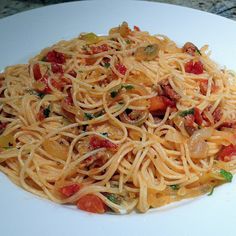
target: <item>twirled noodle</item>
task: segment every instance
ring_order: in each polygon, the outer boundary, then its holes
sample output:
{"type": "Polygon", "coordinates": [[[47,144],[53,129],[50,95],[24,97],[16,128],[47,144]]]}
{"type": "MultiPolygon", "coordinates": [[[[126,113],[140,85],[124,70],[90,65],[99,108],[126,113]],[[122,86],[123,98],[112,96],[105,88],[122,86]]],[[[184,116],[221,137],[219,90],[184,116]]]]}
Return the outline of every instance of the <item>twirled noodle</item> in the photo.
{"type": "Polygon", "coordinates": [[[230,171],[234,171],[236,166],[235,126],[236,112],[236,77],[234,72],[221,68],[209,58],[206,45],[200,49],[191,43],[186,43],[183,47],[179,47],[164,35],[151,35],[135,26],[132,31],[125,22],[118,27],[111,29],[108,36],[98,36],[92,33],[82,34],[78,37],[69,41],[62,41],[46,49],[30,60],[28,64],[8,66],[0,77],[0,133],[0,170],[8,176],[15,183],[28,191],[61,204],[76,204],[80,209],[98,213],[109,211],[124,213],[136,209],[141,212],[145,212],[151,207],[158,207],[175,201],[200,195],[212,191],[214,187],[233,179],[230,171]]]}

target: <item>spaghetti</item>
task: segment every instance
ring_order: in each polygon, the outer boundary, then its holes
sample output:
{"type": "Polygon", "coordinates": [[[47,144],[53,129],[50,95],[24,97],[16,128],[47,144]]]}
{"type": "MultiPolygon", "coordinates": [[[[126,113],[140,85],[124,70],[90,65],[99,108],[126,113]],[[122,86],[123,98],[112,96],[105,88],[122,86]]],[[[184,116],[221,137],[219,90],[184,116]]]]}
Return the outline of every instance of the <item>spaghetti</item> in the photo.
{"type": "Polygon", "coordinates": [[[107,36],[98,36],[92,33],[82,34],[78,37],[69,41],[62,41],[46,49],[30,60],[28,64],[8,66],[0,77],[0,170],[8,176],[15,183],[29,192],[61,204],[73,204],[83,210],[98,213],[113,211],[117,213],[130,212],[135,209],[145,213],[149,208],[162,206],[183,199],[197,196],[214,191],[214,187],[233,180],[231,172],[236,169],[235,121],[236,117],[236,77],[234,72],[221,68],[209,58],[208,47],[197,48],[193,43],[186,43],[183,47],[179,47],[164,35],[151,35],[135,26],[132,31],[126,22],[111,30],[107,36]]]}

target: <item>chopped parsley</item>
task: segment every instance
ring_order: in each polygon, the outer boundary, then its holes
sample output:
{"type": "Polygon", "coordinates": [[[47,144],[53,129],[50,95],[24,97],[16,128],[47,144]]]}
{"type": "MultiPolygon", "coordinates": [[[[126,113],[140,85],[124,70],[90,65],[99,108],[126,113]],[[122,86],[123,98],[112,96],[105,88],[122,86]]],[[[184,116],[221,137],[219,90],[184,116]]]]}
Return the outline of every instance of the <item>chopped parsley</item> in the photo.
{"type": "Polygon", "coordinates": [[[220,170],[220,175],[224,178],[226,182],[232,182],[233,176],[231,173],[223,169],[220,170]]]}
{"type": "Polygon", "coordinates": [[[130,90],[134,88],[134,86],[129,84],[122,84],[119,89],[112,91],[110,94],[112,98],[116,97],[122,88],[127,89],[125,90],[130,90]]]}
{"type": "Polygon", "coordinates": [[[187,110],[185,110],[179,113],[180,116],[183,117],[188,116],[186,115],[194,114],[194,108],[187,110]]]}
{"type": "Polygon", "coordinates": [[[173,184],[175,185],[170,185],[170,188],[173,190],[179,190],[180,188],[181,187],[177,184],[173,184]]]}
{"type": "Polygon", "coordinates": [[[135,87],[132,85],[128,84],[126,85],[122,85],[121,88],[125,88],[127,90],[133,89],[135,87]]]}
{"type": "Polygon", "coordinates": [[[118,95],[118,91],[112,91],[110,94],[112,98],[116,97],[118,95]]]}
{"type": "Polygon", "coordinates": [[[104,114],[103,111],[101,111],[99,112],[94,114],[88,113],[85,112],[84,115],[85,119],[90,120],[98,117],[103,115],[104,114]]]}
{"type": "Polygon", "coordinates": [[[108,137],[108,133],[106,132],[100,134],[104,136],[107,137],[108,137]]]}
{"type": "Polygon", "coordinates": [[[49,106],[43,110],[43,113],[45,118],[49,117],[51,111],[50,110],[50,106],[49,106]]]}
{"type": "Polygon", "coordinates": [[[104,66],[105,68],[109,68],[110,67],[110,63],[106,62],[105,61],[104,66]]]}
{"type": "Polygon", "coordinates": [[[119,205],[120,203],[121,205],[121,198],[115,194],[111,193],[106,196],[111,202],[112,202],[119,205]]]}
{"type": "Polygon", "coordinates": [[[95,118],[93,114],[88,113],[84,113],[84,117],[88,120],[90,120],[94,118],[95,118]]]}

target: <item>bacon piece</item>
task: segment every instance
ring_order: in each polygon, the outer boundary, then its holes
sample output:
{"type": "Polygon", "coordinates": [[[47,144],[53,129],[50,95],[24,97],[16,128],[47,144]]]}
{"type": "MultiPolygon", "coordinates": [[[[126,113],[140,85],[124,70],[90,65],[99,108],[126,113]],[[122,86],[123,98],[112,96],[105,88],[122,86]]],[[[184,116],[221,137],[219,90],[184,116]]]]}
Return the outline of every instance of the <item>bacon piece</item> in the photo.
{"type": "Polygon", "coordinates": [[[184,125],[185,129],[190,136],[197,130],[197,125],[194,123],[195,119],[194,115],[190,114],[184,117],[184,125]]]}
{"type": "Polygon", "coordinates": [[[89,143],[91,149],[105,148],[110,149],[116,150],[118,147],[117,145],[106,139],[98,137],[99,136],[92,136],[89,143]]]}
{"type": "Polygon", "coordinates": [[[163,90],[164,95],[171,99],[171,100],[176,102],[177,101],[181,98],[179,94],[174,91],[174,90],[169,83],[168,80],[165,80],[160,82],[161,87],[163,90]]]}

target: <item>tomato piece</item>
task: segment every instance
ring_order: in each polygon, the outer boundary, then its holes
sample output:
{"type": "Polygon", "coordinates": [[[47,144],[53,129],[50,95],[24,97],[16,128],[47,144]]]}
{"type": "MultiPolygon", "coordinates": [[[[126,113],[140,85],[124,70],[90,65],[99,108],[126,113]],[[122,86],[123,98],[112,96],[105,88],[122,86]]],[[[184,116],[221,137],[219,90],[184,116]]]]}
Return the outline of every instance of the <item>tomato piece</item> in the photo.
{"type": "Polygon", "coordinates": [[[162,110],[160,111],[166,110],[166,109],[168,106],[173,107],[175,106],[175,102],[172,101],[168,98],[164,96],[156,96],[151,98],[150,99],[150,105],[149,110],[150,112],[157,111],[162,110]]]}
{"type": "Polygon", "coordinates": [[[140,31],[140,28],[138,26],[134,26],[134,31],[140,31]]]}
{"type": "Polygon", "coordinates": [[[92,149],[104,148],[111,149],[117,149],[118,146],[110,141],[106,139],[98,137],[99,136],[92,136],[90,140],[89,144],[92,149]]]}
{"type": "Polygon", "coordinates": [[[34,78],[36,81],[41,79],[42,78],[42,74],[41,73],[39,64],[37,63],[38,64],[34,64],[33,67],[33,72],[34,78]]]}
{"type": "Polygon", "coordinates": [[[194,109],[194,118],[195,122],[199,125],[201,125],[203,121],[203,118],[202,118],[200,110],[196,107],[194,109]]]}
{"type": "Polygon", "coordinates": [[[81,186],[80,185],[75,183],[76,184],[70,184],[72,185],[65,186],[60,189],[60,191],[64,196],[69,197],[73,195],[81,189],[81,186]]]}
{"type": "Polygon", "coordinates": [[[115,67],[119,72],[120,74],[125,75],[127,70],[127,68],[122,64],[119,63],[115,65],[115,67]]]}
{"type": "Polygon", "coordinates": [[[60,74],[64,73],[64,71],[61,64],[60,64],[53,62],[51,64],[51,69],[53,73],[62,73],[60,74]]]}
{"type": "Polygon", "coordinates": [[[45,61],[53,63],[54,61],[54,63],[63,64],[67,61],[66,60],[65,54],[58,52],[54,50],[50,51],[49,51],[45,57],[45,61]]]}
{"type": "Polygon", "coordinates": [[[109,49],[109,48],[107,44],[103,44],[99,46],[92,46],[91,49],[92,50],[92,54],[96,54],[106,51],[110,50],[109,49]]]}
{"type": "Polygon", "coordinates": [[[189,73],[198,74],[202,74],[203,72],[203,65],[201,61],[195,61],[191,60],[185,64],[185,72],[189,73]]]}
{"type": "Polygon", "coordinates": [[[57,89],[57,90],[62,91],[63,87],[64,87],[64,83],[59,82],[53,79],[51,81],[52,86],[57,89]]]}
{"type": "Polygon", "coordinates": [[[101,214],[105,212],[105,205],[103,201],[97,196],[93,194],[87,194],[80,198],[77,203],[77,207],[82,210],[93,213],[97,213],[101,214]]]}
{"type": "Polygon", "coordinates": [[[225,162],[228,162],[232,160],[232,156],[236,156],[236,145],[232,145],[231,143],[231,145],[223,147],[219,153],[218,155],[218,159],[225,162]]]}

